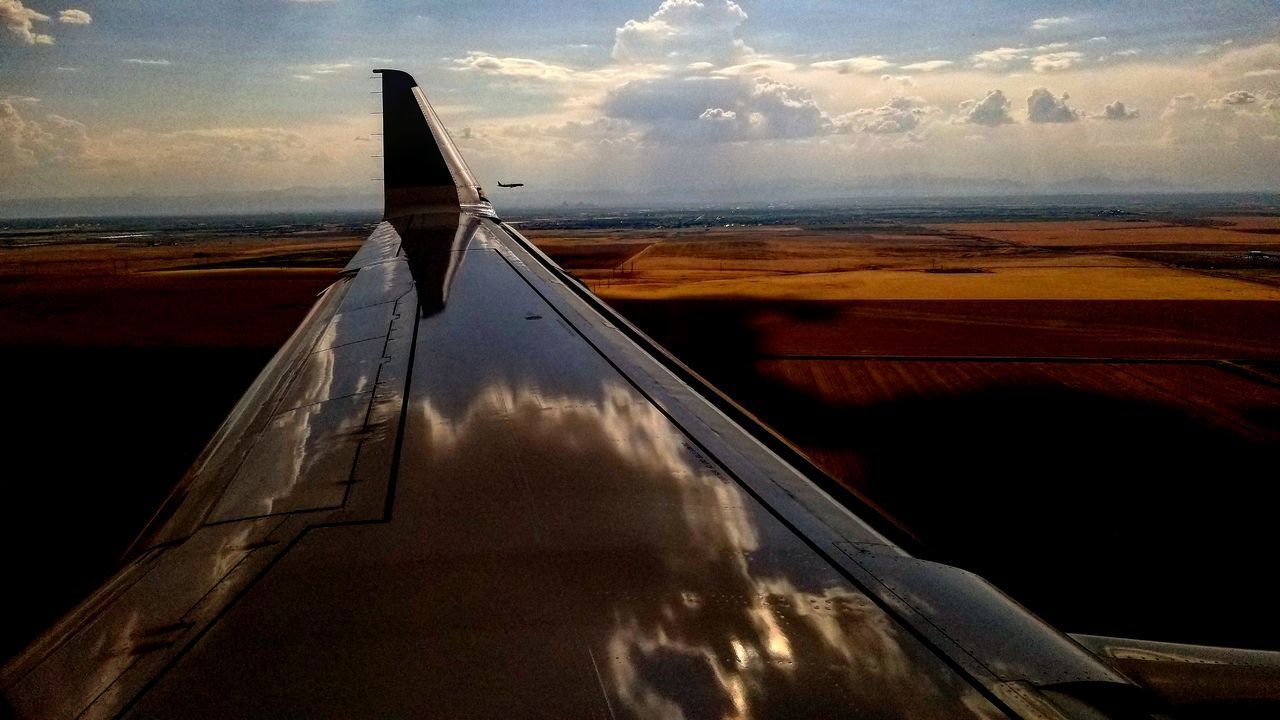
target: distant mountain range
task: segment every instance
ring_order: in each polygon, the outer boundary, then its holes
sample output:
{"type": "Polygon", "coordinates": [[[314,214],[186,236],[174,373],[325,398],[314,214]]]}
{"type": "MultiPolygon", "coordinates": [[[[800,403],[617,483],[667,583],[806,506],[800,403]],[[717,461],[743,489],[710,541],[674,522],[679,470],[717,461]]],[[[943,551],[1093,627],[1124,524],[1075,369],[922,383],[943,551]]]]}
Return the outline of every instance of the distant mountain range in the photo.
{"type": "MultiPolygon", "coordinates": [[[[810,177],[787,180],[731,182],[708,186],[683,185],[677,182],[660,190],[634,192],[602,188],[539,187],[536,178],[530,178],[527,187],[515,190],[492,188],[487,191],[499,210],[516,208],[685,206],[700,204],[750,204],[810,202],[838,203],[844,200],[893,198],[903,200],[917,198],[1082,195],[1260,192],[1256,189],[1195,187],[1154,178],[1122,181],[1106,177],[1081,177],[1063,181],[1036,183],[1010,179],[948,177],[923,174],[902,174],[865,179],[855,184],[837,185],[810,177]]],[[[380,193],[346,188],[294,187],[276,190],[173,196],[132,195],[111,197],[0,199],[0,218],[162,216],[334,211],[378,211],[383,203],[380,193]]]]}
{"type": "Polygon", "coordinates": [[[350,211],[381,211],[382,193],[338,188],[291,187],[286,189],[173,196],[151,196],[135,195],[107,197],[0,199],[0,218],[155,216],[181,215],[262,214],[283,212],[350,211]]]}

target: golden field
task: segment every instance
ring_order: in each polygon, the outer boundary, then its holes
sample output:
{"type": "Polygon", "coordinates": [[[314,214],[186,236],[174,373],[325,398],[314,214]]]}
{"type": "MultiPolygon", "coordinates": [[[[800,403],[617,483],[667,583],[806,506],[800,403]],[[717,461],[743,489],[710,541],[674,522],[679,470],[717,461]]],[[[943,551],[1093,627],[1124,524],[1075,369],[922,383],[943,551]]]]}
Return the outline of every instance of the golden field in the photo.
{"type": "Polygon", "coordinates": [[[1280,497],[1273,483],[1280,431],[1280,217],[1234,216],[1161,221],[970,222],[891,227],[742,227],[648,231],[531,231],[526,234],[628,318],[809,456],[830,475],[889,516],[884,526],[905,529],[918,552],[978,572],[1066,631],[1280,649],[1280,631],[1267,630],[1268,590],[1255,569],[1267,563],[1274,546],[1271,511],[1280,497]]]}

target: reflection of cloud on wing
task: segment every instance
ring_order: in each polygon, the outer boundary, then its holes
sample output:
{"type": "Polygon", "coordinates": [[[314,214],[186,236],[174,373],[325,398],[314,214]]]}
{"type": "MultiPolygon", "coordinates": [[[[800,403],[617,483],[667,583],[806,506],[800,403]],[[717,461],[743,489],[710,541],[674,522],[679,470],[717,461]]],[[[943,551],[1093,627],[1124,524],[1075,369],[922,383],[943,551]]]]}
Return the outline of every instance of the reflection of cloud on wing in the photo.
{"type": "Polygon", "coordinates": [[[626,385],[609,382],[580,394],[550,390],[535,379],[519,384],[491,382],[451,414],[443,409],[450,403],[419,397],[414,408],[420,441],[440,463],[488,446],[500,435],[523,479],[517,502],[540,516],[529,519],[542,528],[538,542],[554,555],[581,551],[580,543],[608,545],[610,564],[634,570],[597,575],[587,561],[569,586],[575,595],[593,598],[576,612],[592,631],[585,638],[601,681],[614,706],[637,718],[758,717],[786,708],[822,711],[853,707],[881,707],[905,716],[931,719],[987,712],[978,692],[936,665],[937,661],[886,616],[698,452],[658,409],[626,385]]]}
{"type": "MultiPolygon", "coordinates": [[[[495,417],[533,419],[537,421],[518,423],[520,427],[538,426],[567,451],[586,451],[600,447],[600,435],[624,463],[650,475],[676,480],[680,493],[699,496],[687,499],[690,504],[704,503],[721,508],[724,514],[715,525],[729,534],[729,545],[746,550],[756,549],[758,542],[752,523],[741,507],[747,499],[736,486],[727,483],[717,474],[708,471],[683,436],[674,431],[666,417],[651,404],[636,397],[635,393],[618,384],[607,384],[601,388],[600,397],[587,399],[564,396],[549,396],[531,387],[516,388],[503,384],[489,386],[471,402],[459,417],[449,418],[427,399],[417,406],[430,430],[429,441],[433,448],[443,450],[458,445],[480,424],[495,417]]],[[[719,539],[708,546],[715,547],[725,544],[725,538],[719,539]]]]}

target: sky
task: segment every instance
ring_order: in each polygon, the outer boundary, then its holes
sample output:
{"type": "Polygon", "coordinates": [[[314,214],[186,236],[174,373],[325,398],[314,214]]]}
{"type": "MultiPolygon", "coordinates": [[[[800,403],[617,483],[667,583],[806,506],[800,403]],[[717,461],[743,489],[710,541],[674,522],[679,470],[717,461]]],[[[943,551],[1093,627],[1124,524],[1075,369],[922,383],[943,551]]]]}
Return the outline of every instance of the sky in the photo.
{"type": "Polygon", "coordinates": [[[499,1],[353,0],[0,0],[0,202],[32,198],[155,197],[311,190],[376,199],[380,169],[375,67],[395,67],[415,74],[484,186],[520,180],[529,186],[514,201],[716,200],[755,201],[808,196],[835,197],[886,188],[928,194],[991,186],[1035,191],[1066,187],[1270,191],[1280,190],[1280,2],[1132,2],[740,0],[499,1]]]}

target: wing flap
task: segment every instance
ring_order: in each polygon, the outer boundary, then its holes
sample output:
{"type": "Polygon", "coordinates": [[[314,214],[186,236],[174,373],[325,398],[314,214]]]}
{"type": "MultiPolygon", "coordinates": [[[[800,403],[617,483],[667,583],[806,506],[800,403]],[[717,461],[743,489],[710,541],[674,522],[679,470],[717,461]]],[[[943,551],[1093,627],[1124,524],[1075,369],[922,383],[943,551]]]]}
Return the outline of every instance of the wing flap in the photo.
{"type": "Polygon", "coordinates": [[[365,245],[370,262],[348,273],[324,292],[304,322],[258,378],[135,545],[126,564],[112,581],[0,670],[0,689],[20,717],[112,717],[209,625],[273,560],[303,534],[318,511],[328,523],[367,523],[384,517],[396,449],[418,299],[404,257],[397,257],[400,239],[393,226],[383,223],[365,245]],[[392,241],[397,249],[382,259],[392,241]]]}

